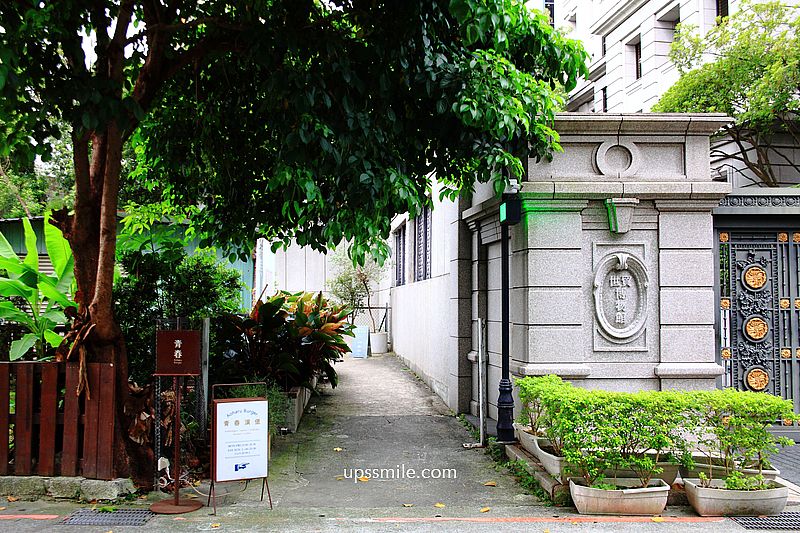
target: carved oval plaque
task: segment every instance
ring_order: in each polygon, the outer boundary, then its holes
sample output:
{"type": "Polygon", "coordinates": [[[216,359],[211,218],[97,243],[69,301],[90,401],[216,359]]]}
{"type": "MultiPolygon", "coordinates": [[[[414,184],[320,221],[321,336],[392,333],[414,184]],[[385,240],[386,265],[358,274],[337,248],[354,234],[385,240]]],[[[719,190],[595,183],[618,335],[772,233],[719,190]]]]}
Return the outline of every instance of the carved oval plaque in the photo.
{"type": "Polygon", "coordinates": [[[621,344],[632,341],[642,332],[647,316],[647,288],[649,283],[646,268],[638,258],[627,253],[615,253],[605,256],[596,267],[594,281],[595,316],[602,335],[610,341],[621,344]]]}

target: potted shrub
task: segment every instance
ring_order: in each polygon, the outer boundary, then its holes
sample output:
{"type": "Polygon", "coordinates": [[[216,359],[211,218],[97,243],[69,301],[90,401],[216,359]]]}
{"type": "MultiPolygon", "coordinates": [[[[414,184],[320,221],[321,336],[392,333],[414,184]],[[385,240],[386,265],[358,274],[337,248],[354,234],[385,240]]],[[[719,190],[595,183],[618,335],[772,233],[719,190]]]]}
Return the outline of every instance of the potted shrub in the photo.
{"type": "Polygon", "coordinates": [[[653,476],[663,480],[669,485],[673,484],[678,474],[679,463],[691,464],[691,449],[684,436],[687,418],[686,409],[688,401],[685,394],[677,391],[649,391],[630,394],[626,394],[617,414],[617,431],[619,431],[622,444],[620,451],[622,463],[615,469],[606,473],[607,477],[636,478],[640,480],[643,486],[647,486],[653,476]]]}
{"type": "Polygon", "coordinates": [[[572,397],[573,386],[554,375],[537,377],[527,377],[516,380],[522,407],[521,413],[515,425],[517,436],[520,443],[526,450],[539,460],[545,470],[558,481],[566,484],[568,477],[567,461],[562,455],[564,434],[570,430],[572,421],[558,416],[562,408],[572,397]]]}
{"type": "Polygon", "coordinates": [[[791,402],[769,394],[729,390],[693,393],[694,413],[698,435],[697,450],[710,460],[705,464],[700,464],[698,476],[684,478],[688,500],[697,513],[703,516],[731,516],[772,515],[781,513],[788,499],[788,488],[777,480],[765,478],[764,471],[769,465],[767,458],[778,451],[778,445],[791,445],[792,441],[772,434],[768,429],[778,420],[794,420],[796,416],[791,402]]]}
{"type": "Polygon", "coordinates": [[[327,378],[333,388],[337,386],[338,377],[333,365],[342,355],[350,351],[343,337],[352,334],[353,326],[346,321],[350,311],[347,307],[330,304],[321,293],[294,293],[280,292],[265,301],[257,301],[248,317],[230,316],[226,323],[225,337],[227,352],[231,354],[223,360],[224,366],[216,373],[218,377],[227,376],[227,380],[235,380],[254,372],[264,376],[266,380],[280,387],[290,400],[285,424],[292,431],[296,428],[305,407],[315,388],[319,376],[327,378]]]}
{"type": "MultiPolygon", "coordinates": [[[[655,475],[671,485],[677,476],[678,470],[677,461],[688,455],[686,443],[680,436],[680,429],[685,418],[682,412],[683,401],[681,395],[676,393],[640,393],[637,402],[646,404],[628,418],[629,433],[626,437],[627,447],[621,451],[631,467],[615,467],[604,473],[606,477],[627,478],[641,477],[642,472],[637,463],[645,461],[645,468],[649,468],[652,460],[655,475]],[[654,411],[653,416],[639,416],[650,411],[654,411]],[[653,431],[652,425],[657,425],[660,431],[653,431]]],[[[570,394],[575,388],[557,376],[551,375],[538,377],[527,377],[517,380],[522,409],[516,425],[517,435],[522,446],[537,459],[551,476],[562,483],[567,483],[569,465],[562,452],[564,438],[574,427],[574,420],[559,415],[566,403],[580,397],[570,394]]]]}
{"type": "MultiPolygon", "coordinates": [[[[625,417],[645,407],[642,401],[637,401],[636,395],[598,391],[581,391],[575,390],[576,399],[569,402],[560,415],[574,422],[573,430],[565,435],[563,446],[564,457],[570,464],[569,468],[581,476],[569,478],[571,496],[579,513],[589,514],[653,515],[662,513],[666,505],[670,487],[666,482],[654,475],[660,471],[655,459],[639,448],[651,440],[665,440],[664,435],[668,430],[655,428],[659,436],[648,436],[643,440],[637,428],[640,424],[623,422],[625,417]],[[628,467],[637,473],[637,477],[626,478],[618,477],[606,478],[607,473],[628,467]]],[[[641,420],[647,417],[647,413],[640,413],[637,418],[641,420]]]]}
{"type": "MultiPolygon", "coordinates": [[[[697,437],[692,461],[680,468],[681,478],[699,479],[702,472],[709,479],[724,478],[734,470],[746,476],[762,476],[768,480],[773,480],[780,474],[779,470],[772,468],[768,460],[769,455],[762,454],[747,458],[730,448],[728,440],[732,437],[728,425],[730,413],[742,402],[756,401],[739,396],[737,391],[730,389],[726,392],[720,391],[700,391],[693,393],[689,411],[692,418],[693,432],[697,437]]],[[[739,422],[744,413],[739,413],[739,422]]]]}
{"type": "Polygon", "coordinates": [[[346,253],[343,247],[339,247],[334,254],[332,260],[336,274],[329,283],[330,293],[334,298],[354,311],[350,318],[352,323],[359,308],[366,305],[366,310],[371,322],[370,339],[370,345],[372,353],[384,353],[388,351],[388,331],[381,331],[371,308],[372,297],[374,288],[378,286],[385,271],[385,266],[369,258],[365,259],[363,264],[354,264],[352,259],[346,253]]]}

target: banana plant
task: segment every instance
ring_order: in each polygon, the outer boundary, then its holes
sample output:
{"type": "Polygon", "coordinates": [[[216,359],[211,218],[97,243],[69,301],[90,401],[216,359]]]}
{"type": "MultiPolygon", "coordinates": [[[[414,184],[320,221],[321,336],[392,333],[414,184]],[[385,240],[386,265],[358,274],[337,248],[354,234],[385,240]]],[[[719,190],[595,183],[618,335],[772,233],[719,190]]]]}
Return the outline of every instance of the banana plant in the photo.
{"type": "Polygon", "coordinates": [[[40,271],[36,235],[28,218],[22,219],[26,252],[25,258],[20,258],[4,236],[0,233],[0,306],[0,319],[17,323],[29,330],[23,337],[12,342],[9,351],[9,360],[14,361],[23,357],[33,348],[39,359],[45,357],[51,348],[57,348],[64,338],[55,331],[56,326],[68,322],[63,310],[77,305],[69,297],[74,281],[74,260],[68,243],[59,230],[50,224],[48,213],[44,221],[44,237],[48,255],[54,269],[54,275],[46,274],[40,271]]]}

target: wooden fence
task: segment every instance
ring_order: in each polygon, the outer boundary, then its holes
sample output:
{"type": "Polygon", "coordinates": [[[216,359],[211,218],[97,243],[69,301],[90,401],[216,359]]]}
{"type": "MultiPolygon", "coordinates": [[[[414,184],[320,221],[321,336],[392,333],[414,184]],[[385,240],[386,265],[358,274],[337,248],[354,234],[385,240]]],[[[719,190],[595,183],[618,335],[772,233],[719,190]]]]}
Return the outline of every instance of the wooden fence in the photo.
{"type": "Polygon", "coordinates": [[[97,479],[113,479],[114,422],[115,412],[115,368],[111,363],[88,363],[86,370],[91,399],[86,399],[86,394],[76,395],[79,377],[79,363],[55,363],[16,362],[0,364],[0,475],[82,476],[97,479]]]}

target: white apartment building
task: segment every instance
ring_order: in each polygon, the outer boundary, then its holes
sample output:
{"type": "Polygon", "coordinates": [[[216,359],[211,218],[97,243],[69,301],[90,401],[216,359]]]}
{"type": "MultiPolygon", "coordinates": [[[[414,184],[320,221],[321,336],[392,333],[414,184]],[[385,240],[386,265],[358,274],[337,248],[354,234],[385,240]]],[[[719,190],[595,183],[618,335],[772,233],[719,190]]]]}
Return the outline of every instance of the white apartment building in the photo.
{"type": "MultiPolygon", "coordinates": [[[[678,80],[680,74],[668,57],[678,22],[693,24],[702,35],[715,26],[718,17],[735,13],[740,8],[741,0],[556,0],[545,4],[552,14],[555,27],[569,29],[571,37],[582,41],[590,56],[588,79],[582,80],[569,96],[567,110],[573,112],[607,112],[612,113],[649,112],[666,90],[678,80]]],[[[724,141],[714,144],[711,165],[719,174],[719,179],[730,179],[735,189],[757,187],[763,185],[742,165],[731,160],[726,155],[739,150],[733,143],[724,141]]],[[[777,157],[773,164],[781,186],[797,184],[800,180],[795,169],[777,157]]],[[[774,141],[774,147],[792,159],[799,157],[800,153],[789,135],[779,134],[774,141]]],[[[798,5],[798,0],[783,0],[785,4],[798,5]]]]}
{"type": "Polygon", "coordinates": [[[621,112],[648,112],[666,90],[677,81],[680,74],[668,58],[677,23],[693,23],[703,35],[715,25],[717,16],[725,16],[737,9],[739,0],[715,0],[567,0],[554,2],[554,25],[560,28],[565,27],[571,30],[570,36],[583,42],[590,55],[588,79],[582,81],[570,94],[568,111],[621,112]]]}

